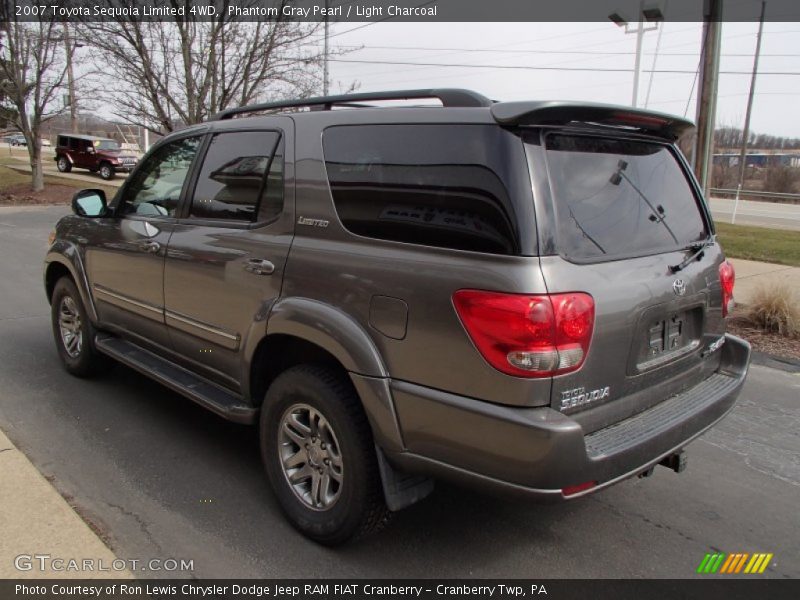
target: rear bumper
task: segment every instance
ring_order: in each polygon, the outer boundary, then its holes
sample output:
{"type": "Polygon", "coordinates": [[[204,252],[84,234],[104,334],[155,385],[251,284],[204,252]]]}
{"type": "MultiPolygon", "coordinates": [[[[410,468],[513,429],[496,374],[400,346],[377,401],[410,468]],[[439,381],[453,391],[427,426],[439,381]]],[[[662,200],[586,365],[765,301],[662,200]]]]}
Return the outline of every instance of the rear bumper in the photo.
{"type": "Polygon", "coordinates": [[[743,340],[727,334],[719,369],[699,384],[632,417],[587,435],[576,421],[549,407],[523,409],[491,404],[403,382],[392,382],[396,411],[407,451],[386,454],[391,462],[403,470],[422,473],[475,486],[551,500],[565,499],[562,489],[592,481],[597,483],[591,489],[570,495],[570,499],[594,492],[647,470],[704,432],[728,413],[741,391],[749,366],[750,346],[743,340]]]}

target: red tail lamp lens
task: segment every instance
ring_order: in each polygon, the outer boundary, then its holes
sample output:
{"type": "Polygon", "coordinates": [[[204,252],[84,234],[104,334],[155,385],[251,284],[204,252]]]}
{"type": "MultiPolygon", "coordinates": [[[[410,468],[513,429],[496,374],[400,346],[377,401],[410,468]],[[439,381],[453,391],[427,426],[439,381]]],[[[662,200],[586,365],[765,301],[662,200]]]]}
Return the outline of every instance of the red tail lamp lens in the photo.
{"type": "Polygon", "coordinates": [[[588,352],[594,325],[594,303],[592,297],[584,293],[574,293],[547,295],[524,295],[472,290],[460,290],[453,295],[454,306],[471,339],[481,354],[493,367],[506,374],[522,377],[546,377],[578,370],[583,363],[588,352]]]}
{"type": "Polygon", "coordinates": [[[719,275],[722,292],[722,313],[723,317],[727,316],[734,308],[734,299],[733,294],[735,279],[735,272],[732,264],[726,260],[719,265],[719,275]]]}

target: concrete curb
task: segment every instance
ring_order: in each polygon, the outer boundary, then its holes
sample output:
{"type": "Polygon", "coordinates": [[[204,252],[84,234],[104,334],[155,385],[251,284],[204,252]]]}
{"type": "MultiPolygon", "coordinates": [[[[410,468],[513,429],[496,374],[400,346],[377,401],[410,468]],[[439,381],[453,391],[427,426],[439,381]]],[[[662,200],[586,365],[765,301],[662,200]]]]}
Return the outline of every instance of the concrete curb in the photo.
{"type": "Polygon", "coordinates": [[[751,363],[757,365],[764,366],[792,373],[800,373],[800,361],[789,357],[785,357],[754,351],[751,355],[751,363]]]}
{"type": "Polygon", "coordinates": [[[28,459],[11,442],[1,430],[0,433],[0,515],[0,578],[23,578],[27,579],[50,578],[133,578],[129,569],[115,570],[112,566],[117,557],[97,536],[50,483],[45,479],[28,459]],[[92,569],[86,569],[84,561],[93,561],[92,569]],[[35,557],[50,556],[46,560],[35,557]],[[103,566],[109,570],[100,570],[103,566]]]}

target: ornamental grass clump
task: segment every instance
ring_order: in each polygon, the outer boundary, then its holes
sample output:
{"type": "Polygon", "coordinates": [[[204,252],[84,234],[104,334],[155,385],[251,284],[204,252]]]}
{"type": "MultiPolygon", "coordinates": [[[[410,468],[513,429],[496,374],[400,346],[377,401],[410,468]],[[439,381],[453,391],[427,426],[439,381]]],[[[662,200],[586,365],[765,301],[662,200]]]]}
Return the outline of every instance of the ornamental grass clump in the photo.
{"type": "Polygon", "coordinates": [[[800,338],[800,301],[790,288],[784,284],[777,282],[757,288],[748,311],[748,318],[757,326],[766,331],[779,334],[788,337],[800,338]]]}

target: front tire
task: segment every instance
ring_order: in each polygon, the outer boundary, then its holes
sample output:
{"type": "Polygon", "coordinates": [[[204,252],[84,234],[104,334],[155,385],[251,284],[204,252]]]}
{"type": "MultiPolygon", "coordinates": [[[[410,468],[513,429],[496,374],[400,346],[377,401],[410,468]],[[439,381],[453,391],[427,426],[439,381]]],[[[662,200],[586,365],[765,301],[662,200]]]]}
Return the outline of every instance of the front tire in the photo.
{"type": "Polygon", "coordinates": [[[70,278],[62,277],[55,285],[51,301],[51,319],[55,341],[59,356],[64,367],[70,373],[79,377],[89,377],[106,371],[114,364],[111,358],[98,352],[94,345],[94,337],[96,332],[89,319],[76,286],[70,278]]]}
{"type": "Polygon", "coordinates": [[[321,544],[333,546],[378,530],[386,523],[390,514],[384,502],[374,443],[368,421],[357,395],[345,373],[322,365],[302,365],[289,369],[278,376],[269,388],[261,411],[260,436],[262,459],[269,479],[282,509],[293,526],[306,536],[321,544]]]}
{"type": "Polygon", "coordinates": [[[63,156],[58,159],[57,163],[57,167],[59,172],[66,173],[70,172],[72,168],[72,164],[70,162],[66,157],[63,156]]]}
{"type": "Polygon", "coordinates": [[[102,179],[107,180],[112,180],[115,176],[115,171],[113,166],[107,163],[102,163],[99,169],[99,173],[102,179]]]}

